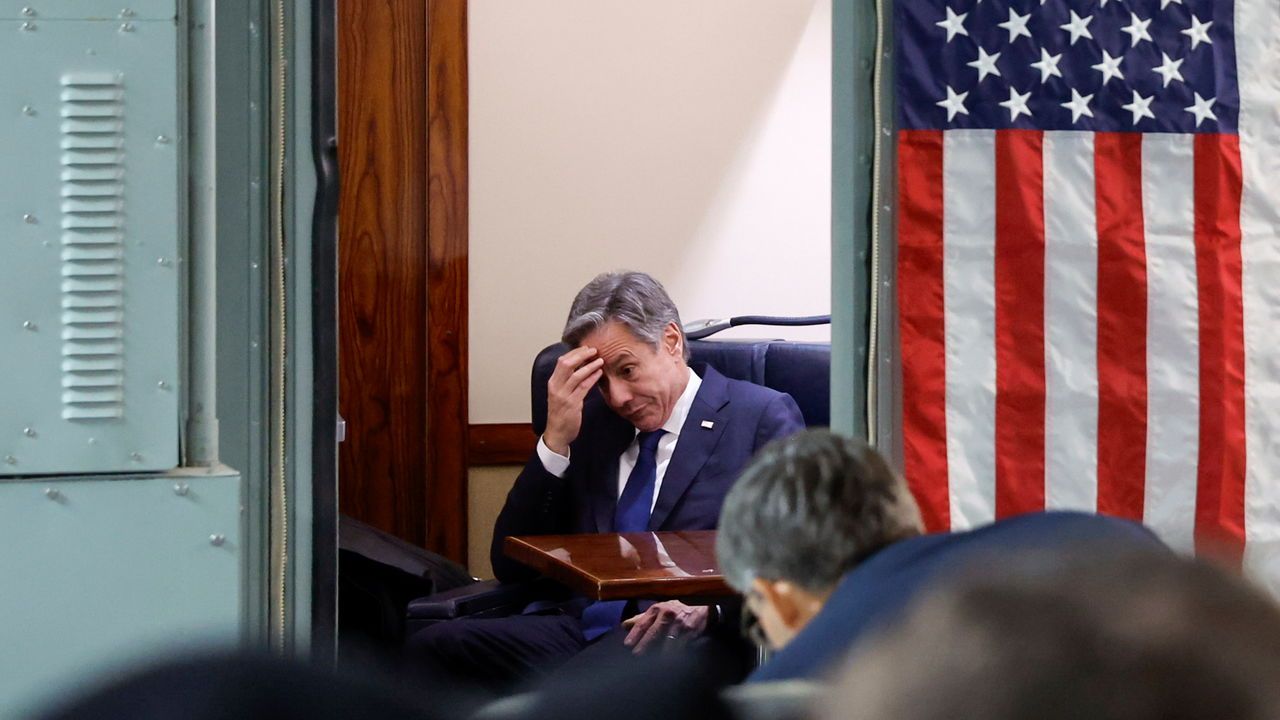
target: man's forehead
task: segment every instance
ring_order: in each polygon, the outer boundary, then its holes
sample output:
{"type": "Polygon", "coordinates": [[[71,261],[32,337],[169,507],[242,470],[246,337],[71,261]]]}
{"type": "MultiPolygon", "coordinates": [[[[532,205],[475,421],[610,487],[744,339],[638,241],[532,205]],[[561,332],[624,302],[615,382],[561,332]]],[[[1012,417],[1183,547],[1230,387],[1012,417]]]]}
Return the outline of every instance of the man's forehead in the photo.
{"type": "Polygon", "coordinates": [[[629,328],[615,321],[610,321],[593,331],[583,338],[581,345],[596,349],[600,357],[608,363],[613,357],[625,354],[634,354],[634,348],[642,342],[639,338],[632,333],[629,328]]]}

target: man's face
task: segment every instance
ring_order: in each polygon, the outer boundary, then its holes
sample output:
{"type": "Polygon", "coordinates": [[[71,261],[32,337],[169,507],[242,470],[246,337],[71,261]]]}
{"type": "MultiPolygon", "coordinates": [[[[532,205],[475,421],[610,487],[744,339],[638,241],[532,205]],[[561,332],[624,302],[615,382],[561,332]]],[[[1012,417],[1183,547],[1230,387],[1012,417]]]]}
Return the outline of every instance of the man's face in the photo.
{"type": "Polygon", "coordinates": [[[581,346],[594,348],[604,362],[599,389],[609,407],[641,431],[653,431],[663,426],[688,382],[688,372],[683,357],[682,337],[673,323],[667,327],[657,348],[638,337],[620,323],[611,320],[584,337],[581,346]]]}

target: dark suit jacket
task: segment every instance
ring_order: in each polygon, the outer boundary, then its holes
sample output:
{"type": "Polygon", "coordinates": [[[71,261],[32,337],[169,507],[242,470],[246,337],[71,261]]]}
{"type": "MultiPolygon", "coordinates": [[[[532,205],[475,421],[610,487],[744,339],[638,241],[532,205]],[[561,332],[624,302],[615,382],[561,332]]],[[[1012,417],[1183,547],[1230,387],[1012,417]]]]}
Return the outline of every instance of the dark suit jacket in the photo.
{"type": "Polygon", "coordinates": [[[748,678],[751,682],[799,679],[818,679],[837,668],[841,660],[867,633],[899,617],[915,597],[945,581],[947,576],[979,563],[990,564],[1018,552],[1043,552],[1096,547],[1100,550],[1168,551],[1152,532],[1138,523],[1092,514],[1073,512],[1046,512],[1018,516],[968,531],[917,537],[889,545],[847,573],[816,617],[786,646],[748,678]]]}
{"type": "MultiPolygon", "coordinates": [[[[802,414],[791,396],[744,381],[728,379],[709,367],[699,368],[702,380],[664,476],[650,520],[649,530],[688,530],[715,529],[726,494],[753,453],[770,441],[804,428],[802,414]],[[703,427],[703,421],[711,421],[712,428],[703,427]]],[[[547,472],[535,452],[516,481],[496,522],[491,552],[494,574],[505,583],[532,579],[537,573],[503,555],[503,542],[507,536],[612,532],[618,489],[618,464],[620,455],[634,440],[635,428],[611,411],[596,392],[586,401],[580,435],[571,445],[569,467],[562,479],[547,472]]]]}

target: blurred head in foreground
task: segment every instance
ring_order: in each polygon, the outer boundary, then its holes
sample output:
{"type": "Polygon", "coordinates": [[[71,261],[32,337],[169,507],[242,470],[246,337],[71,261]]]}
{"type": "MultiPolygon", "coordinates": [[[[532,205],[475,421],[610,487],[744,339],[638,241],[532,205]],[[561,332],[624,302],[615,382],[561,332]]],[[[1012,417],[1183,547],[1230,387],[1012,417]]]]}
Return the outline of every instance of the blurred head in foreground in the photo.
{"type": "Polygon", "coordinates": [[[769,444],[753,460],[725,499],[717,539],[719,564],[729,584],[745,595],[749,609],[758,619],[769,645],[777,649],[787,644],[820,610],[843,576],[869,555],[896,541],[921,534],[920,512],[906,485],[874,450],[861,441],[843,437],[824,429],[812,429],[769,444]]]}
{"type": "Polygon", "coordinates": [[[1162,554],[1136,553],[1117,556],[1079,556],[1067,561],[1028,557],[1025,565],[972,576],[923,599],[901,623],[856,654],[824,709],[823,718],[874,718],[878,720],[1026,719],[1165,720],[1224,718],[1245,720],[1280,717],[1280,612],[1270,599],[1243,581],[1204,564],[1162,554]]]}

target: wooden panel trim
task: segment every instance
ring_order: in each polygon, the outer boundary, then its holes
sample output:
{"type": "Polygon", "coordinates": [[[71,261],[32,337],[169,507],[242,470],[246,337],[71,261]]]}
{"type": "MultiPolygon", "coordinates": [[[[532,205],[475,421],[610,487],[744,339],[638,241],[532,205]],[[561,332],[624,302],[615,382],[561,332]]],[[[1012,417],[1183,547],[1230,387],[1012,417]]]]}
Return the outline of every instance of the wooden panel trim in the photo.
{"type": "Polygon", "coordinates": [[[498,424],[472,424],[469,428],[469,458],[471,466],[481,466],[525,464],[535,450],[537,438],[530,423],[512,423],[498,424]]]}
{"type": "Polygon", "coordinates": [[[426,213],[422,199],[427,191],[426,85],[422,70],[426,60],[425,8],[416,0],[338,2],[339,122],[339,263],[340,411],[350,431],[340,447],[340,511],[420,546],[426,543],[424,478],[428,454],[423,439],[427,431],[426,398],[426,213]]]}
{"type": "Polygon", "coordinates": [[[426,431],[427,465],[425,497],[426,548],[462,563],[467,562],[468,340],[468,113],[467,0],[429,0],[427,6],[427,296],[426,330],[427,334],[426,431]]]}

